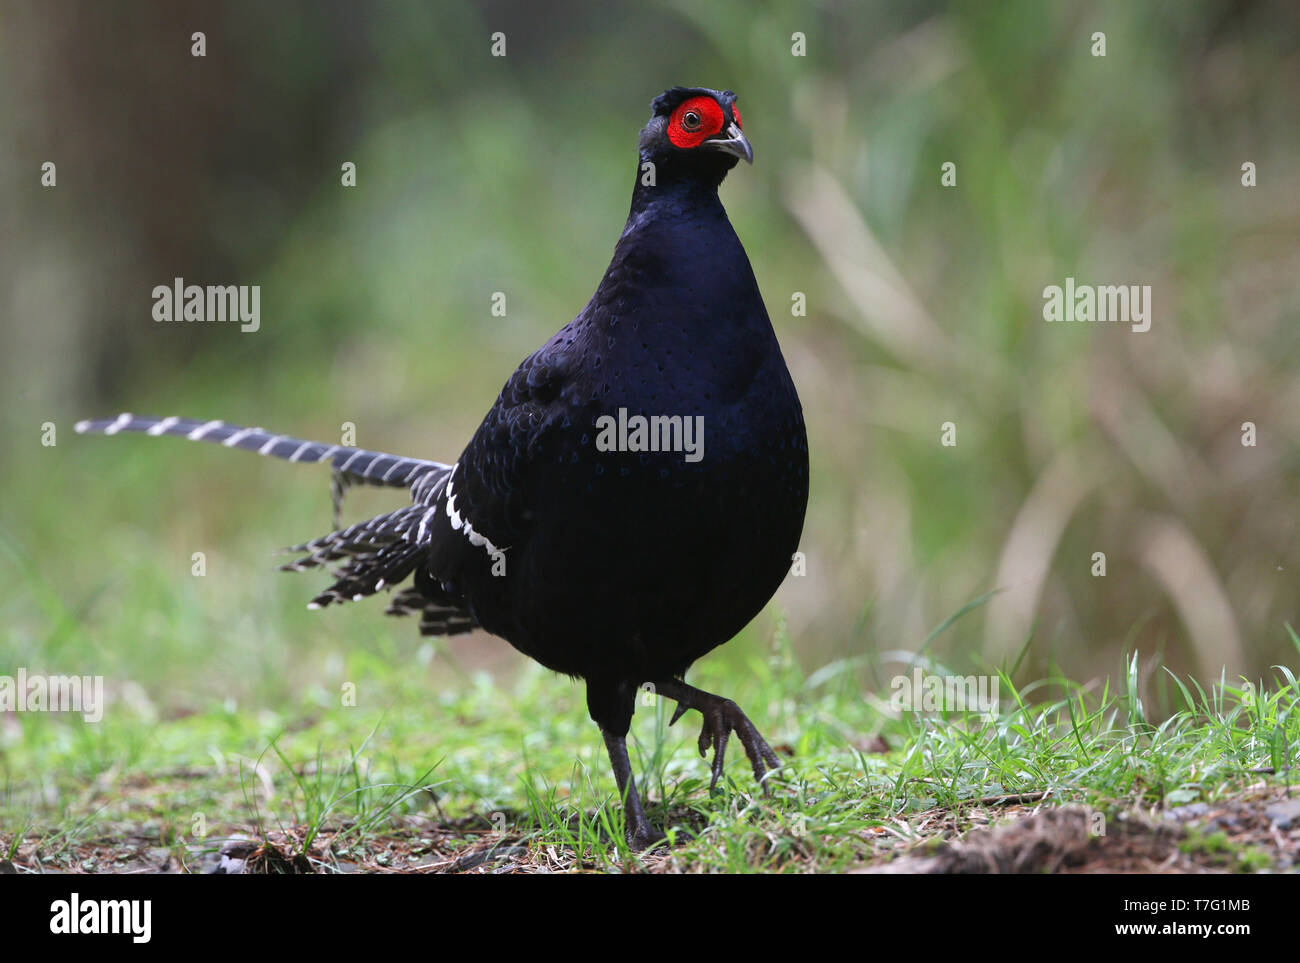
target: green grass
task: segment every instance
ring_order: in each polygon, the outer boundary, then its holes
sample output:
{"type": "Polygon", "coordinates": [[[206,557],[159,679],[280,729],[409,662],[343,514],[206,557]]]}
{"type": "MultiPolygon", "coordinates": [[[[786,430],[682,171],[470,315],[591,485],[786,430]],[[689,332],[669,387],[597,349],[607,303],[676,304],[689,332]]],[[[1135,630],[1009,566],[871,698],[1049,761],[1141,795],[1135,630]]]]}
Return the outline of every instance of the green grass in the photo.
{"type": "MultiPolygon", "coordinates": [[[[1005,795],[1030,794],[1044,804],[1081,803],[1107,818],[1223,799],[1287,779],[1287,753],[1300,738],[1300,683],[1285,667],[1269,680],[1173,680],[1179,706],[1157,720],[1140,693],[1166,671],[1133,655],[1115,676],[1086,685],[1055,678],[1017,688],[1003,672],[1000,707],[992,712],[899,712],[847,662],[805,675],[779,625],[766,646],[753,634],[734,644],[746,651],[732,660],[704,661],[695,684],[735,696],[787,762],[772,797],[758,795],[740,746],[733,741],[723,786],[709,794],[707,762],[696,755],[694,712],[670,730],[665,706],[648,695],[634,722],[634,762],[654,820],[670,830],[669,854],[632,854],[623,843],[623,822],[597,731],[587,718],[580,686],[530,665],[502,686],[483,673],[447,671],[441,686],[408,665],[365,659],[345,668],[358,679],[355,708],[319,687],[279,710],[214,706],[167,720],[117,704],[97,726],[46,714],[22,716],[0,755],[0,851],[26,868],[108,869],[139,844],[170,850],[194,869],[207,840],[238,833],[275,841],[281,852],[323,870],[342,862],[379,871],[418,867],[425,852],[447,857],[489,844],[504,848],[515,864],[593,870],[835,871],[878,862],[936,835],[936,813],[946,836],[1005,795]]],[[[1251,850],[1236,869],[1265,869],[1266,855],[1251,850]]],[[[1207,852],[1206,836],[1191,837],[1186,851],[1207,852]]]]}

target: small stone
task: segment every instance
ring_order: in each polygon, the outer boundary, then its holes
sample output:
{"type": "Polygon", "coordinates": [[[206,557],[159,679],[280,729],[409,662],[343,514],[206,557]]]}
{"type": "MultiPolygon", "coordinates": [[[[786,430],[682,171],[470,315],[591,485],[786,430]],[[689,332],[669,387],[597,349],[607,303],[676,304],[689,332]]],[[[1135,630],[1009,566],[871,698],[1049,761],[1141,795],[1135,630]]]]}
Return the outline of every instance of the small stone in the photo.
{"type": "Polygon", "coordinates": [[[1267,807],[1265,812],[1270,821],[1280,829],[1289,829],[1294,824],[1300,821],[1300,799],[1291,799],[1275,803],[1267,807]]]}

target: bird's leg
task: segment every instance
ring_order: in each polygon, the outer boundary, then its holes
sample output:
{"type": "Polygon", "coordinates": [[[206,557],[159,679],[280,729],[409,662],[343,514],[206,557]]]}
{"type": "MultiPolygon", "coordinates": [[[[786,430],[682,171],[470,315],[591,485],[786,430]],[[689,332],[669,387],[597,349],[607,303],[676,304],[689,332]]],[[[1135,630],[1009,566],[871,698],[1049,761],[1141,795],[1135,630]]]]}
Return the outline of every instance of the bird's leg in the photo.
{"type": "Polygon", "coordinates": [[[623,803],[629,845],[639,852],[667,838],[663,833],[652,829],[643,809],[632,771],[624,735],[615,735],[602,728],[602,733],[623,803]]]}
{"type": "Polygon", "coordinates": [[[654,683],[656,692],[679,702],[669,724],[673,724],[689,709],[698,709],[705,718],[698,743],[700,755],[705,756],[711,744],[714,750],[710,791],[715,787],[722,773],[727,744],[733,731],[738,735],[752,765],[755,777],[765,794],[769,792],[766,776],[781,766],[774,752],[751,722],[733,701],[702,691],[678,679],[667,679],[654,683]]]}

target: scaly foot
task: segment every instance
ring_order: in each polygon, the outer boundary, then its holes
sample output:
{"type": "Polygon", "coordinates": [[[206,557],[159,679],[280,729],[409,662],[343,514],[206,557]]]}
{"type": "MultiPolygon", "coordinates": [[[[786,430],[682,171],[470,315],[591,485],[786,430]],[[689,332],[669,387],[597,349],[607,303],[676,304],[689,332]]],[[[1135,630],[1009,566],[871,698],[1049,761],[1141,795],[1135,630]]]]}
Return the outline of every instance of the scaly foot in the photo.
{"type": "Polygon", "coordinates": [[[679,680],[673,679],[656,685],[656,691],[678,701],[678,706],[670,721],[671,726],[689,709],[698,709],[704,718],[698,745],[701,756],[705,756],[711,745],[714,751],[710,791],[714,789],[723,771],[726,747],[733,732],[739,737],[753,768],[755,778],[765,794],[770,793],[766,777],[781,766],[775,753],[736,703],[728,699],[699,690],[679,680]]]}

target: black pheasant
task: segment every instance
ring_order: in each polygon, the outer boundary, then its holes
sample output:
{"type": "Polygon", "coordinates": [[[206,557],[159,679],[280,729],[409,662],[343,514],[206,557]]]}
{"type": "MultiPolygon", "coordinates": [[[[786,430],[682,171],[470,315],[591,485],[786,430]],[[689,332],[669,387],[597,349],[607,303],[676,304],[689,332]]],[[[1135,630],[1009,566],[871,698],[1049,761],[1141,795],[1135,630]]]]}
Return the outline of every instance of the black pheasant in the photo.
{"type": "Polygon", "coordinates": [[[585,679],[590,716],[600,726],[625,805],[629,838],[639,848],[662,838],[646,820],[625,745],[637,691],[644,683],[678,703],[673,722],[689,708],[702,711],[701,755],[713,746],[713,783],[718,782],[730,734],[739,736],[760,784],[779,763],[772,750],[735,703],[684,683],[691,663],[736,634],[768,602],[790,567],[801,533],[808,491],[807,445],[801,407],[746,256],[717,195],[720,182],[740,158],[753,162],[733,93],[702,88],[672,88],[653,100],[651,119],[642,131],[630,213],[602,282],[582,312],[518,367],[455,465],[295,439],[213,421],[122,416],[78,424],[78,432],[171,434],[334,468],[335,509],[346,485],[357,482],[409,487],[412,504],[295,547],[301,556],[289,569],[332,566],[336,581],[310,603],[316,608],[392,590],[390,614],[420,613],[422,632],[443,635],[483,627],[554,671],[585,679]]]}

